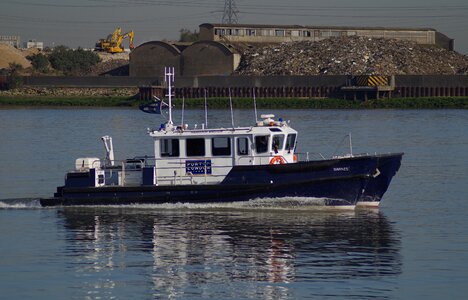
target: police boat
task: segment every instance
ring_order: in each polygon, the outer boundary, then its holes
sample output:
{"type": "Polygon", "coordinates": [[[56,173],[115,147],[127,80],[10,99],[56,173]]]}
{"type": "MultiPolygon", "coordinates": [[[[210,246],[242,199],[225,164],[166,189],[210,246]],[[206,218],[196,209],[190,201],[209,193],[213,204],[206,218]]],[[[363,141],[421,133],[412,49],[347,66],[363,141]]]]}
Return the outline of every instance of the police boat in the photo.
{"type": "MultiPolygon", "coordinates": [[[[115,161],[112,140],[109,136],[102,137],[106,150],[106,157],[102,160],[96,157],[84,157],[76,159],[74,171],[67,172],[64,185],[58,187],[53,197],[40,199],[41,206],[98,205],[118,205],[180,203],[211,203],[248,201],[258,199],[286,200],[291,199],[313,199],[313,205],[354,208],[360,206],[378,206],[392,179],[400,167],[403,153],[349,155],[316,160],[303,159],[296,151],[298,132],[281,119],[276,120],[274,115],[261,115],[261,120],[247,127],[189,129],[187,125],[176,126],[172,121],[172,86],[174,78],[174,68],[167,68],[165,74],[168,93],[168,121],[157,129],[149,129],[148,133],[154,144],[154,153],[148,156],[131,158],[120,162],[115,161]]],[[[141,108],[145,111],[162,108],[160,104],[141,108]]]]}

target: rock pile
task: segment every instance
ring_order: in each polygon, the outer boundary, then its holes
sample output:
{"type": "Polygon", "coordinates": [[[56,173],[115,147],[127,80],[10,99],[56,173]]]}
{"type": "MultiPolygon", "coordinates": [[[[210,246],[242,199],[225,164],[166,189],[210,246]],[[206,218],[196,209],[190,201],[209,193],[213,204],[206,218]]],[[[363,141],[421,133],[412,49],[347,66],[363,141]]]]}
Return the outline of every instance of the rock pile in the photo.
{"type": "Polygon", "coordinates": [[[81,75],[85,76],[98,76],[102,75],[119,76],[129,76],[129,61],[124,59],[116,59],[114,60],[110,60],[101,62],[96,65],[92,67],[90,71],[81,75]]]}
{"type": "Polygon", "coordinates": [[[135,96],[138,92],[138,88],[19,88],[19,89],[0,91],[0,95],[11,96],[22,96],[26,95],[33,96],[135,96]]]}
{"type": "Polygon", "coordinates": [[[334,75],[410,75],[414,74],[421,75],[441,75],[468,74],[468,56],[436,47],[419,45],[413,42],[380,38],[356,37],[343,37],[327,39],[317,42],[290,42],[245,50],[236,73],[243,75],[317,75],[321,74],[334,75]]]}

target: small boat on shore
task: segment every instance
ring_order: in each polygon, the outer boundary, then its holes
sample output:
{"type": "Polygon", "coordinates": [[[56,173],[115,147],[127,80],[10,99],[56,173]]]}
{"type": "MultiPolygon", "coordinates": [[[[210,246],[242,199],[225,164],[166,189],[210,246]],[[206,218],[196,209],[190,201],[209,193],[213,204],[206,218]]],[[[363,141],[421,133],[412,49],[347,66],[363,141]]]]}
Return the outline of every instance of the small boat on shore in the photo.
{"type": "MultiPolygon", "coordinates": [[[[64,185],[58,187],[54,197],[40,199],[41,206],[155,204],[170,203],[210,203],[247,201],[255,199],[314,199],[319,205],[336,207],[378,206],[393,177],[399,169],[403,153],[348,155],[317,160],[304,159],[296,150],[298,132],[281,119],[276,120],[274,115],[262,115],[261,120],[250,126],[243,127],[215,128],[202,127],[189,129],[187,124],[175,125],[172,121],[172,87],[174,75],[173,69],[167,69],[165,74],[168,91],[168,121],[157,129],[149,129],[148,134],[153,139],[154,151],[151,155],[127,159],[118,163],[114,159],[112,137],[106,136],[102,137],[106,150],[106,158],[86,157],[76,159],[75,170],[67,172],[64,185]]],[[[140,108],[146,112],[160,112],[163,102],[140,108]]]]}

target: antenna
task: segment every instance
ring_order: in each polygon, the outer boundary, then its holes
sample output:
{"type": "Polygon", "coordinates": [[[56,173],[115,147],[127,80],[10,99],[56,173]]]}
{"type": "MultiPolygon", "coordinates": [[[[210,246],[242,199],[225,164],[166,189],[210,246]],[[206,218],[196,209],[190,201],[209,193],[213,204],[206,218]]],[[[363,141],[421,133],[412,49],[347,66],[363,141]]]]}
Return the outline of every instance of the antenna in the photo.
{"type": "Polygon", "coordinates": [[[237,24],[238,22],[238,12],[239,12],[237,8],[234,0],[225,0],[222,22],[224,24],[237,24]]]}
{"type": "Polygon", "coordinates": [[[229,93],[230,107],[231,117],[232,127],[234,131],[234,121],[233,110],[232,103],[231,90],[229,87],[229,93]]]}
{"type": "Polygon", "coordinates": [[[208,123],[207,108],[207,91],[208,90],[204,89],[204,97],[205,119],[205,125],[207,129],[208,127],[208,123]]]}
{"type": "Polygon", "coordinates": [[[184,128],[184,112],[185,102],[185,98],[183,95],[182,100],[182,109],[181,124],[181,128],[184,128]]]}
{"type": "Polygon", "coordinates": [[[168,98],[169,113],[169,117],[168,124],[172,125],[173,124],[172,119],[172,85],[174,81],[174,77],[175,73],[174,67],[165,67],[165,81],[167,85],[168,89],[168,94],[166,95],[168,98]]]}
{"type": "Polygon", "coordinates": [[[254,107],[255,121],[255,125],[257,122],[257,112],[256,99],[255,88],[252,89],[253,93],[253,99],[254,107]]]}

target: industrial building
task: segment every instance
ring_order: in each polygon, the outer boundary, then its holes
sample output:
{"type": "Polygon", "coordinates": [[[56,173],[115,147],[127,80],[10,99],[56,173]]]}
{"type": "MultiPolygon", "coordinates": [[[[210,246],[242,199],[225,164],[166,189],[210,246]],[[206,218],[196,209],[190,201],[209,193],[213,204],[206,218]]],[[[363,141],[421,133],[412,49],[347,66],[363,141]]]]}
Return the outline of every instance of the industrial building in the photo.
{"type": "Polygon", "coordinates": [[[419,44],[428,45],[435,45],[448,50],[454,50],[454,41],[448,37],[434,29],[428,28],[403,28],[381,27],[365,27],[311,26],[289,25],[269,25],[247,24],[222,24],[204,23],[199,26],[199,34],[201,40],[214,41],[232,43],[277,43],[299,41],[318,41],[332,37],[351,36],[360,36],[376,38],[384,38],[413,41],[419,44]]]}
{"type": "Polygon", "coordinates": [[[33,40],[29,40],[29,41],[24,43],[24,48],[27,49],[35,48],[41,50],[45,49],[44,48],[44,43],[39,41],[33,40]]]}
{"type": "Polygon", "coordinates": [[[201,41],[189,44],[185,43],[170,43],[162,41],[151,41],[143,44],[134,49],[130,54],[129,74],[133,77],[150,77],[159,76],[164,73],[164,67],[173,66],[176,72],[176,76],[220,75],[229,75],[236,69],[240,62],[241,56],[236,50],[228,45],[222,43],[211,41],[201,41]]]}
{"type": "Polygon", "coordinates": [[[164,68],[168,66],[174,67],[176,72],[176,76],[181,76],[181,50],[174,45],[163,41],[152,41],[143,44],[135,48],[130,54],[129,75],[133,77],[155,77],[164,74],[164,68]]]}
{"type": "Polygon", "coordinates": [[[20,48],[20,36],[14,36],[0,35],[0,44],[6,44],[16,48],[20,48]]]}
{"type": "Polygon", "coordinates": [[[211,41],[200,41],[194,43],[182,52],[183,66],[183,75],[186,76],[211,75],[231,75],[233,71],[237,68],[240,62],[241,56],[236,50],[228,45],[222,43],[211,41]]]}

